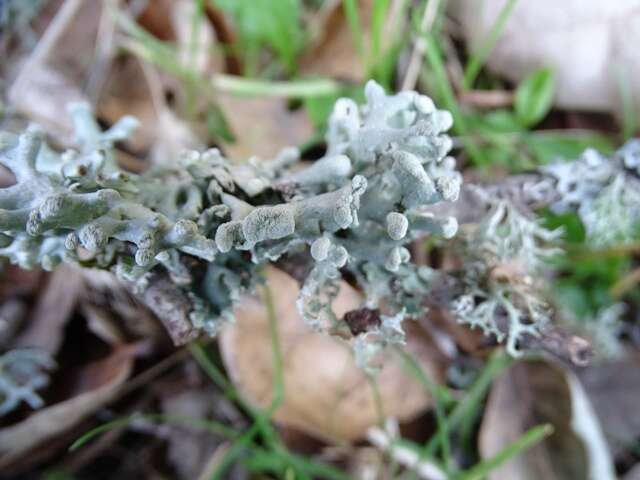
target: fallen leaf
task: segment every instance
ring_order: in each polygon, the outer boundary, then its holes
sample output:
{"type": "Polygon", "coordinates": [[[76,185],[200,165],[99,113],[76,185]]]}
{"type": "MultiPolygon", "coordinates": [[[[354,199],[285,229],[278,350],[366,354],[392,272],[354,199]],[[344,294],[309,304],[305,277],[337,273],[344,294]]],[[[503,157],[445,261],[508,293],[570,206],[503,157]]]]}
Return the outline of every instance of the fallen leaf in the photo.
{"type": "MultiPolygon", "coordinates": [[[[327,2],[328,7],[321,9],[310,23],[317,34],[316,44],[306,52],[300,60],[300,72],[304,75],[320,75],[358,83],[364,82],[366,73],[363,59],[359,56],[353,34],[345,17],[343,2],[327,2]]],[[[360,12],[365,13],[367,18],[361,19],[361,24],[367,26],[370,22],[369,13],[373,4],[372,0],[359,0],[360,12]]],[[[368,29],[362,32],[368,36],[368,29]]]]}
{"type": "MultiPolygon", "coordinates": [[[[266,270],[267,281],[273,294],[283,357],[284,402],[275,413],[274,420],[282,425],[298,429],[314,436],[331,441],[355,440],[362,437],[368,428],[379,421],[375,397],[367,376],[356,366],[351,348],[345,341],[309,329],[297,313],[295,303],[299,290],[297,282],[281,271],[269,266],[266,270]]],[[[263,304],[256,297],[246,298],[236,312],[237,323],[223,330],[220,339],[222,357],[233,382],[251,403],[264,407],[270,403],[273,391],[273,377],[272,350],[267,313],[263,304]]],[[[401,421],[408,421],[431,406],[432,400],[418,380],[405,371],[401,362],[396,356],[388,354],[383,363],[384,367],[376,378],[384,416],[397,418],[401,421]]],[[[409,334],[408,350],[417,358],[428,377],[438,383],[444,378],[440,355],[433,345],[409,334]]],[[[344,281],[332,308],[338,316],[361,306],[362,296],[344,281]]]]}
{"type": "Polygon", "coordinates": [[[69,399],[42,409],[17,424],[0,429],[0,468],[4,468],[10,465],[24,455],[76,425],[95,411],[113,399],[131,373],[135,354],[135,346],[126,346],[117,349],[107,358],[89,365],[85,368],[76,383],[76,394],[69,399]]]}
{"type": "Polygon", "coordinates": [[[536,479],[555,480],[573,480],[580,479],[613,480],[615,476],[612,462],[596,416],[583,389],[575,375],[557,365],[540,361],[517,363],[496,380],[490,394],[479,436],[479,449],[483,459],[491,458],[518,439],[529,429],[540,424],[548,423],[554,426],[554,433],[536,446],[513,458],[491,472],[490,480],[532,480],[536,479]]]}
{"type": "Polygon", "coordinates": [[[256,98],[240,97],[223,94],[219,94],[217,98],[237,142],[225,144],[225,150],[229,157],[240,160],[245,160],[253,156],[265,159],[272,158],[285,147],[292,145],[299,145],[310,137],[314,131],[313,126],[302,108],[294,111],[289,110],[286,100],[277,98],[256,98]]]}
{"type": "Polygon", "coordinates": [[[158,131],[160,127],[144,73],[138,60],[131,56],[126,56],[117,59],[109,70],[104,81],[96,107],[96,115],[108,124],[113,124],[126,115],[131,115],[140,121],[140,125],[136,130],[131,138],[127,142],[135,152],[143,153],[149,150],[160,135],[158,131]]]}
{"type": "MultiPolygon", "coordinates": [[[[636,101],[636,107],[640,107],[640,65],[635,46],[640,38],[640,6],[636,0],[619,0],[612,2],[604,2],[600,0],[575,0],[570,1],[540,0],[534,2],[518,1],[503,28],[495,46],[488,58],[487,65],[493,71],[517,83],[540,68],[550,67],[556,77],[556,103],[559,107],[604,111],[617,111],[621,106],[619,75],[629,84],[636,101]]],[[[471,51],[478,51],[485,42],[507,0],[455,0],[450,6],[461,22],[464,36],[471,51]]]]}
{"type": "Polygon", "coordinates": [[[604,434],[607,440],[612,453],[615,458],[635,445],[640,434],[640,417],[637,412],[640,395],[640,360],[636,355],[627,359],[592,365],[578,372],[578,376],[586,391],[600,420],[604,434]]]}

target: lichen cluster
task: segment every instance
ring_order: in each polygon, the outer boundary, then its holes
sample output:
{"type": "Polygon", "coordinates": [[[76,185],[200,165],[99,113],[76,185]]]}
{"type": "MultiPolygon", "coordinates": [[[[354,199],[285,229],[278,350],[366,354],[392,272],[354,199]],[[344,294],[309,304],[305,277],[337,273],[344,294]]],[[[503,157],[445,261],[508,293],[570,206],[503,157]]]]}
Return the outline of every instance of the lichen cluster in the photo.
{"type": "Polygon", "coordinates": [[[536,219],[524,214],[508,201],[485,198],[485,202],[490,206],[488,213],[477,226],[461,238],[465,269],[462,278],[465,292],[452,302],[452,312],[460,322],[474,328],[480,328],[485,335],[494,335],[499,342],[505,341],[507,352],[516,357],[520,355],[519,341],[525,334],[537,336],[542,328],[548,324],[552,314],[550,306],[543,300],[544,296],[539,287],[540,282],[535,279],[542,274],[545,261],[560,251],[555,245],[562,232],[558,230],[548,230],[536,219]]]}
{"type": "Polygon", "coordinates": [[[609,158],[592,149],[586,150],[578,160],[571,162],[560,162],[541,168],[542,173],[547,177],[540,183],[554,189],[558,195],[558,200],[551,205],[551,210],[555,213],[577,212],[585,228],[589,243],[595,247],[601,247],[629,242],[639,235],[638,224],[640,220],[640,140],[629,141],[609,158]]]}
{"type": "Polygon", "coordinates": [[[116,164],[113,144],[129,136],[137,122],[127,117],[103,133],[85,104],[72,107],[78,149],[57,153],[46,145],[41,131],[34,127],[21,135],[3,134],[0,138],[0,162],[14,172],[16,184],[0,191],[1,255],[27,269],[39,265],[49,270],[62,261],[111,270],[143,291],[151,273],[163,268],[192,301],[191,321],[194,327],[215,335],[223,318],[229,318],[234,303],[258,280],[257,267],[284,255],[308,250],[315,263],[302,289],[298,305],[305,320],[315,329],[341,329],[330,308],[340,277],[355,278],[367,294],[367,307],[376,307],[385,300],[390,314],[382,319],[392,319],[410,306],[418,288],[428,279],[428,273],[410,266],[406,244],[426,232],[449,238],[457,231],[456,219],[425,213],[422,207],[457,198],[461,181],[452,158],[446,156],[452,142],[445,133],[453,121],[449,112],[437,110],[430,98],[408,91],[387,97],[380,86],[370,81],[365,88],[366,103],[360,107],[347,98],[337,101],[329,122],[326,155],[310,165],[303,163],[296,148],[287,148],[271,160],[250,159],[242,162],[229,160],[217,149],[200,152],[187,152],[170,164],[157,165],[141,175],[121,170],[116,164]]]}
{"type": "Polygon", "coordinates": [[[36,349],[22,348],[11,350],[0,356],[0,417],[14,410],[24,402],[34,409],[40,408],[45,404],[37,392],[49,384],[48,371],[53,369],[57,365],[47,352],[36,349]]]}
{"type": "MultiPolygon", "coordinates": [[[[536,213],[518,200],[529,199],[538,206],[547,206],[555,214],[576,213],[583,225],[586,233],[586,244],[594,249],[628,242],[638,238],[640,231],[640,140],[631,140],[609,158],[589,148],[575,161],[561,161],[542,167],[522,184],[517,184],[522,191],[508,190],[502,199],[495,190],[472,187],[477,201],[487,207],[488,213],[460,236],[458,242],[465,269],[460,277],[464,287],[463,293],[452,301],[451,310],[459,321],[505,342],[507,350],[513,356],[520,356],[519,342],[526,336],[538,336],[549,323],[554,313],[545,300],[549,295],[544,286],[545,275],[549,274],[547,260],[560,251],[558,247],[562,234],[560,230],[551,231],[545,228],[536,213]]],[[[600,316],[610,332],[613,319],[620,317],[619,306],[602,311],[600,316]]]]}
{"type": "Polygon", "coordinates": [[[519,342],[525,336],[537,336],[553,316],[539,281],[545,274],[545,260],[557,252],[556,244],[561,232],[546,230],[526,202],[549,206],[554,213],[576,212],[585,226],[590,246],[609,245],[637,237],[640,214],[640,141],[630,141],[610,159],[588,149],[576,162],[560,162],[540,168],[521,184],[510,182],[503,196],[497,188],[468,187],[487,214],[472,221],[455,242],[464,266],[456,274],[411,263],[407,244],[427,234],[450,240],[458,230],[457,218],[444,214],[458,197],[462,178],[449,155],[451,114],[437,109],[429,98],[411,91],[388,96],[374,81],[365,87],[366,104],[359,106],[350,99],[339,99],[328,122],[326,155],[312,163],[302,162],[297,148],[285,148],[274,159],[227,160],[219,150],[189,151],[170,162],[156,165],[141,175],[125,171],[116,164],[114,144],[128,137],[138,124],[133,118],[125,118],[103,132],[86,105],[72,106],[77,148],[59,153],[49,147],[37,126],[20,135],[0,133],[0,162],[14,172],[16,184],[0,190],[0,255],[23,267],[51,269],[63,261],[112,271],[139,292],[150,291],[150,283],[160,271],[188,300],[189,329],[214,335],[231,314],[234,304],[258,283],[261,264],[306,254],[312,265],[304,280],[296,306],[310,327],[351,338],[359,365],[367,368],[381,348],[404,342],[403,319],[422,314],[435,285],[453,284],[461,291],[446,305],[459,321],[504,341],[511,355],[520,355],[519,342]],[[362,308],[344,319],[337,319],[331,307],[343,278],[355,284],[365,293],[362,308]]]}

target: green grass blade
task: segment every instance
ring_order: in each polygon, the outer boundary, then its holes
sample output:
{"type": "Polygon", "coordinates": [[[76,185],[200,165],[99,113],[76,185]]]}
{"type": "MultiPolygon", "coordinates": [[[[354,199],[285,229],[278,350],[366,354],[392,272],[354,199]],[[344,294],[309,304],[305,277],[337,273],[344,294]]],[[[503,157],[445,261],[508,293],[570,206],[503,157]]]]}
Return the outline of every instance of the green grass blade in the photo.
{"type": "Polygon", "coordinates": [[[194,358],[204,371],[223,392],[224,395],[230,399],[238,403],[244,408],[253,411],[253,408],[249,407],[235,388],[228,380],[222,371],[209,357],[203,345],[197,342],[193,342],[187,347],[194,358]]]}
{"type": "Polygon", "coordinates": [[[519,439],[501,451],[495,456],[476,465],[462,475],[459,480],[481,480],[487,477],[489,473],[510,459],[522,453],[528,449],[534,446],[545,438],[552,434],[554,430],[552,425],[547,424],[534,427],[529,430],[519,439]]]}
{"type": "Polygon", "coordinates": [[[454,403],[454,399],[449,390],[444,386],[434,383],[426,374],[415,358],[405,350],[401,348],[397,348],[395,351],[402,361],[404,369],[418,380],[430,394],[431,394],[445,407],[447,407],[454,403]]]}
{"type": "MultiPolygon", "coordinates": [[[[267,311],[273,358],[273,397],[269,406],[262,412],[254,408],[249,409],[254,415],[255,421],[253,425],[243,436],[236,440],[222,460],[213,475],[213,479],[222,478],[227,469],[246,449],[256,435],[260,432],[267,445],[275,451],[283,447],[276,432],[270,424],[270,418],[280,406],[284,400],[284,388],[283,359],[277,325],[277,318],[272,293],[267,284],[261,287],[261,295],[267,311]]],[[[212,374],[217,378],[220,373],[217,368],[212,368],[212,374]]],[[[209,369],[211,363],[207,356],[203,362],[209,369]]],[[[234,388],[233,393],[239,397],[234,388]]],[[[243,406],[247,403],[242,401],[243,406]]]]}
{"type": "Polygon", "coordinates": [[[244,75],[255,76],[259,74],[260,61],[266,51],[270,51],[279,62],[287,74],[293,74],[297,68],[297,58],[306,43],[306,36],[302,26],[302,0],[208,0],[209,4],[225,12],[233,21],[238,38],[235,50],[243,59],[244,65],[244,75]]]}
{"type": "MultiPolygon", "coordinates": [[[[447,422],[451,432],[462,424],[466,424],[471,422],[480,408],[482,401],[493,381],[499,373],[511,363],[511,359],[501,350],[496,351],[477,379],[466,394],[462,401],[459,402],[448,417],[447,422]]],[[[438,444],[442,442],[442,436],[440,431],[426,444],[425,453],[429,456],[433,456],[438,444]]]]}
{"type": "Polygon", "coordinates": [[[212,84],[217,90],[222,91],[236,95],[245,96],[284,97],[285,98],[304,98],[338,94],[343,88],[340,83],[329,79],[317,79],[286,81],[275,81],[252,79],[231,75],[220,74],[212,76],[212,84]]]}
{"type": "Polygon", "coordinates": [[[237,437],[238,433],[233,429],[218,422],[207,420],[202,418],[183,415],[157,414],[135,414],[130,416],[110,421],[92,429],[73,442],[68,451],[75,451],[96,437],[102,434],[112,430],[130,425],[134,422],[142,420],[147,422],[173,424],[184,426],[190,426],[210,431],[212,433],[232,439],[237,437]]]}
{"type": "Polygon", "coordinates": [[[620,100],[621,104],[622,122],[622,135],[624,140],[630,139],[634,134],[637,129],[637,120],[635,110],[635,102],[628,75],[626,75],[621,68],[617,68],[615,72],[616,81],[617,81],[620,100]]]}
{"type": "Polygon", "coordinates": [[[472,53],[470,58],[465,68],[463,82],[463,86],[466,90],[472,87],[481,69],[489,55],[493,49],[517,1],[518,0],[507,0],[507,2],[501,10],[496,21],[489,32],[489,33],[480,46],[476,53],[472,53]]]}
{"type": "Polygon", "coordinates": [[[236,439],[219,463],[210,478],[212,480],[224,480],[228,469],[249,447],[260,431],[260,424],[256,421],[246,432],[236,439]]]}
{"type": "Polygon", "coordinates": [[[294,454],[287,454],[290,462],[294,466],[299,470],[301,470],[309,474],[312,478],[317,479],[340,480],[351,480],[351,477],[339,469],[337,468],[322,462],[312,461],[305,457],[294,454]]]}
{"type": "Polygon", "coordinates": [[[390,1],[388,0],[374,0],[371,23],[371,34],[372,38],[371,43],[371,56],[374,60],[378,58],[382,51],[383,38],[382,40],[384,23],[389,9],[390,1]]]}
{"type": "Polygon", "coordinates": [[[271,415],[276,410],[280,407],[284,400],[284,382],[283,361],[282,352],[278,330],[278,324],[272,292],[266,282],[261,289],[261,296],[266,307],[269,325],[270,338],[272,349],[273,375],[273,398],[270,405],[267,409],[267,415],[271,415]]]}
{"type": "Polygon", "coordinates": [[[361,61],[365,62],[365,57],[364,34],[360,18],[359,9],[357,0],[343,0],[343,7],[346,19],[350,29],[356,49],[361,61]]]}
{"type": "Polygon", "coordinates": [[[437,426],[437,435],[440,440],[444,470],[451,475],[453,468],[453,463],[451,455],[451,448],[449,439],[450,429],[448,421],[445,412],[445,406],[452,403],[452,397],[447,389],[431,381],[415,358],[404,350],[396,349],[406,368],[425,388],[429,392],[433,399],[437,426]]]}
{"type": "Polygon", "coordinates": [[[474,140],[467,136],[469,131],[466,120],[459,107],[454,90],[448,78],[444,64],[443,57],[435,36],[429,32],[425,32],[426,47],[425,52],[428,66],[430,67],[435,78],[437,93],[445,108],[450,111],[454,119],[453,131],[457,134],[462,136],[462,140],[464,147],[474,164],[478,166],[483,166],[489,164],[483,153],[478,147],[474,140]]]}

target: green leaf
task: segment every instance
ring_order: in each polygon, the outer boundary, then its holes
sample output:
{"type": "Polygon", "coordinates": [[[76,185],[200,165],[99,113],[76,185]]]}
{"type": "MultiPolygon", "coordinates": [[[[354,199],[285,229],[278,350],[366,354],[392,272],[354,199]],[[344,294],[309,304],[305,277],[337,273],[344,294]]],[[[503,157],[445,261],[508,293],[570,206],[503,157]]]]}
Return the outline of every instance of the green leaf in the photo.
{"type": "Polygon", "coordinates": [[[537,71],[521,82],[515,93],[515,113],[521,125],[525,127],[530,127],[541,121],[547,114],[551,108],[555,87],[555,83],[553,73],[550,69],[545,68],[537,71]]]}
{"type": "Polygon", "coordinates": [[[612,153],[615,149],[611,141],[607,138],[598,134],[574,135],[569,135],[562,133],[549,133],[542,131],[529,134],[524,140],[540,164],[544,164],[562,159],[573,159],[578,158],[583,151],[588,148],[593,148],[605,154],[612,153]]]}
{"type": "Polygon", "coordinates": [[[210,3],[219,8],[229,15],[234,22],[235,30],[239,36],[238,53],[244,56],[245,66],[250,72],[256,68],[261,53],[266,49],[271,49],[290,74],[297,68],[296,59],[306,41],[306,34],[302,27],[302,6],[300,0],[209,0],[210,3]]]}
{"type": "Polygon", "coordinates": [[[481,480],[487,478],[489,473],[510,459],[515,457],[537,444],[553,433],[553,426],[549,424],[543,424],[530,429],[520,438],[494,456],[478,464],[460,476],[461,480],[481,480]]]}

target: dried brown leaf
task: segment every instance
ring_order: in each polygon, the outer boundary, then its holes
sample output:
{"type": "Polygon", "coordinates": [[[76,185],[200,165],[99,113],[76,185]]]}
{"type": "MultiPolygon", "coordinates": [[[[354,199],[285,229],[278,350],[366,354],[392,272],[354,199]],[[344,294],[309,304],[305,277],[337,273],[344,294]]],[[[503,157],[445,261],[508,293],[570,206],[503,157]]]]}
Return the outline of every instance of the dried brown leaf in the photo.
{"type": "Polygon", "coordinates": [[[265,159],[274,157],[283,148],[290,145],[299,145],[313,134],[313,127],[305,112],[301,110],[290,111],[285,100],[277,98],[248,98],[221,94],[216,97],[228,121],[230,128],[238,141],[225,145],[225,150],[231,158],[240,159],[245,159],[255,156],[265,159]]]}
{"type": "Polygon", "coordinates": [[[96,115],[109,124],[113,124],[126,115],[131,115],[140,121],[140,126],[128,142],[132,149],[136,152],[147,152],[158,137],[159,124],[145,76],[138,60],[131,56],[127,56],[118,59],[108,73],[104,81],[96,107],[96,115]]]}
{"type": "MultiPolygon", "coordinates": [[[[285,390],[285,403],[275,412],[275,420],[283,425],[298,429],[320,438],[334,441],[358,439],[364,435],[368,427],[377,423],[379,417],[373,390],[366,375],[356,365],[348,342],[308,329],[296,310],[295,303],[299,290],[297,282],[281,271],[271,267],[266,270],[267,281],[273,294],[283,357],[283,370],[285,390]]],[[[236,312],[237,324],[222,331],[220,342],[224,362],[234,383],[251,403],[265,407],[272,397],[273,355],[266,309],[258,299],[253,297],[246,299],[236,312]]],[[[377,378],[377,384],[384,415],[396,417],[402,421],[410,419],[431,406],[432,400],[418,381],[404,370],[400,360],[396,356],[388,355],[377,378]]],[[[420,362],[427,376],[436,381],[441,381],[443,372],[440,357],[431,344],[411,336],[408,348],[420,362]]],[[[361,306],[362,296],[346,283],[342,283],[339,294],[333,305],[335,313],[340,317],[346,312],[361,306]]]]}
{"type": "Polygon", "coordinates": [[[313,133],[313,125],[303,110],[289,110],[286,100],[279,98],[254,98],[238,97],[220,94],[217,98],[221,108],[224,112],[230,127],[236,139],[235,143],[225,144],[225,150],[229,157],[242,160],[255,156],[266,159],[274,157],[278,152],[288,145],[298,145],[309,138],[313,133]]]}
{"type": "MultiPolygon", "coordinates": [[[[317,43],[300,59],[300,69],[302,74],[327,76],[357,83],[364,81],[366,73],[364,64],[358,53],[352,32],[345,17],[344,10],[339,1],[330,12],[320,11],[321,17],[317,18],[316,27],[319,33],[317,43]]],[[[360,20],[363,26],[368,26],[370,22],[369,13],[373,4],[373,0],[360,0],[360,11],[366,17],[360,20]]],[[[365,36],[369,32],[364,30],[365,36]]]]}

